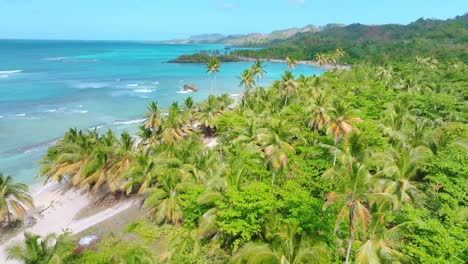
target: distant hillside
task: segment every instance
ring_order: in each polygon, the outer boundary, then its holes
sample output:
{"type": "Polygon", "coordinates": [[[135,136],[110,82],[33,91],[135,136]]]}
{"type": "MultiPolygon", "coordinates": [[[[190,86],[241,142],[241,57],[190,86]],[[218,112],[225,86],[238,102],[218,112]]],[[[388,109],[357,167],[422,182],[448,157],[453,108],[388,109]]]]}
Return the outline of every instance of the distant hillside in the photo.
{"type": "Polygon", "coordinates": [[[447,20],[421,19],[407,25],[390,24],[386,25],[373,25],[353,24],[343,27],[338,26],[323,29],[319,31],[312,31],[297,33],[289,38],[270,42],[265,44],[265,49],[257,50],[235,51],[236,55],[269,59],[282,59],[289,55],[302,60],[314,60],[317,53],[326,53],[341,48],[345,50],[346,54],[342,61],[350,63],[365,60],[383,63],[389,58],[403,60],[417,56],[429,56],[446,60],[456,58],[468,63],[468,14],[447,20]]]}
{"type": "Polygon", "coordinates": [[[328,29],[332,28],[345,27],[341,24],[329,24],[325,26],[321,26],[309,25],[302,28],[293,28],[282,30],[278,30],[274,31],[269,34],[254,33],[245,35],[228,35],[228,36],[220,34],[204,34],[192,36],[187,39],[180,39],[164,41],[162,42],[179,43],[221,43],[240,46],[247,46],[262,45],[271,43],[275,41],[283,40],[291,38],[298,34],[310,32],[319,32],[328,29]]]}

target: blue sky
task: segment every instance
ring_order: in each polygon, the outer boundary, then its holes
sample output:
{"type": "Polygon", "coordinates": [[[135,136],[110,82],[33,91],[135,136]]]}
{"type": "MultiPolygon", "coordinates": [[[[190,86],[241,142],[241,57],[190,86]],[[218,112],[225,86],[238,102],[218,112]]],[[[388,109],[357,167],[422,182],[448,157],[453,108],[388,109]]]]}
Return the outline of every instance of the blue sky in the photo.
{"type": "Polygon", "coordinates": [[[399,23],[406,24],[421,17],[445,19],[468,12],[468,0],[302,0],[0,0],[0,38],[57,39],[86,39],[159,40],[186,37],[190,35],[204,33],[242,34],[256,32],[267,33],[273,30],[294,27],[301,27],[309,24],[322,25],[335,22],[348,24],[357,22],[367,24],[399,23]]]}

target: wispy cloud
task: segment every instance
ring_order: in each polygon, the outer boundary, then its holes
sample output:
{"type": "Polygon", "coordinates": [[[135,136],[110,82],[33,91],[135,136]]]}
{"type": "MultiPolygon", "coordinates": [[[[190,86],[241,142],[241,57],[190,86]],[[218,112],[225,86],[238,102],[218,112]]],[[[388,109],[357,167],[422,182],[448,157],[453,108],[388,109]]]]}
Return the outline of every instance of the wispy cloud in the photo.
{"type": "Polygon", "coordinates": [[[288,0],[289,3],[295,5],[303,5],[307,2],[304,0],[288,0]]]}

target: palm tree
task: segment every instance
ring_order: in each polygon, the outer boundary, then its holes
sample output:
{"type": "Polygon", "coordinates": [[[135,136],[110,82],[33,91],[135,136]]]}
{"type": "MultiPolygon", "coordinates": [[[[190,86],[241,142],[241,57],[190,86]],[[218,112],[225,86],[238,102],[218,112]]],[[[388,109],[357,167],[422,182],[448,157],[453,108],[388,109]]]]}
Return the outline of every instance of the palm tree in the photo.
{"type": "Polygon", "coordinates": [[[195,104],[192,96],[190,96],[186,98],[183,103],[183,110],[187,112],[193,110],[195,106],[195,104]]]}
{"type": "Polygon", "coordinates": [[[257,137],[261,130],[262,129],[258,128],[258,123],[256,119],[253,118],[248,120],[248,123],[244,126],[233,128],[235,129],[231,132],[237,136],[231,142],[235,144],[238,143],[243,145],[248,144],[254,144],[257,137]]]}
{"type": "Polygon", "coordinates": [[[168,114],[164,120],[162,127],[158,136],[162,139],[164,143],[170,145],[181,141],[185,135],[189,133],[189,130],[185,127],[186,121],[181,113],[181,110],[176,101],[171,106],[168,111],[168,114]]]}
{"type": "Polygon", "coordinates": [[[213,94],[213,80],[215,83],[214,85],[216,86],[216,73],[219,72],[220,64],[220,62],[218,58],[216,57],[211,57],[207,64],[206,63],[207,73],[209,73],[212,75],[211,88],[210,94],[213,94]]]}
{"type": "Polygon", "coordinates": [[[436,69],[438,64],[438,61],[435,59],[431,57],[424,57],[416,56],[416,60],[417,64],[421,65],[430,69],[436,69]]]}
{"type": "Polygon", "coordinates": [[[334,55],[339,58],[343,57],[345,54],[344,50],[340,48],[338,48],[334,51],[334,55]]]}
{"type": "Polygon", "coordinates": [[[386,67],[378,66],[376,70],[376,77],[382,79],[387,85],[392,79],[394,74],[393,67],[386,67]]]}
{"type": "Polygon", "coordinates": [[[346,53],[342,50],[344,49],[339,48],[335,50],[331,56],[333,63],[336,65],[339,61],[345,54],[346,53]]]}
{"type": "Polygon", "coordinates": [[[11,214],[14,213],[18,218],[23,219],[26,215],[26,207],[34,207],[32,198],[28,192],[28,186],[24,184],[20,183],[13,183],[13,180],[11,176],[5,176],[0,172],[0,220],[7,218],[7,223],[10,224],[11,220],[11,214]]]}
{"type": "Polygon", "coordinates": [[[96,194],[101,188],[103,186],[111,180],[111,170],[113,166],[113,158],[109,150],[102,146],[96,146],[88,162],[82,169],[82,174],[84,177],[80,184],[83,187],[90,187],[90,195],[96,194]]]}
{"type": "Polygon", "coordinates": [[[29,233],[24,233],[25,241],[15,245],[10,246],[7,250],[8,255],[7,260],[16,260],[26,264],[60,263],[65,263],[64,260],[71,255],[71,251],[75,245],[75,243],[72,238],[70,232],[66,231],[58,236],[55,234],[50,234],[43,238],[38,235],[34,235],[29,233]]]}
{"type": "Polygon", "coordinates": [[[114,192],[122,187],[123,181],[123,176],[129,168],[133,162],[134,154],[133,150],[134,140],[127,132],[122,132],[121,139],[118,146],[115,150],[114,157],[115,161],[112,165],[110,173],[111,175],[108,184],[111,191],[114,192]]]}
{"type": "Polygon", "coordinates": [[[330,118],[327,114],[326,112],[326,108],[328,104],[326,95],[321,94],[316,94],[313,98],[313,102],[312,102],[310,107],[312,111],[310,118],[309,124],[308,124],[310,128],[314,129],[316,131],[320,130],[326,125],[327,125],[330,120],[330,118]]]}
{"type": "Polygon", "coordinates": [[[387,229],[383,222],[379,220],[380,221],[373,221],[373,225],[369,228],[373,230],[368,234],[368,238],[360,247],[355,258],[355,262],[359,264],[384,263],[399,263],[400,259],[404,258],[403,254],[395,249],[401,240],[399,229],[407,223],[400,224],[387,229]]]}
{"type": "MultiPolygon", "coordinates": [[[[334,106],[331,110],[331,115],[330,124],[327,129],[326,134],[328,135],[332,134],[334,141],[336,147],[340,139],[343,137],[346,139],[348,135],[355,130],[352,123],[358,122],[362,122],[361,118],[351,117],[356,111],[349,108],[349,105],[340,100],[334,102],[334,106]]],[[[335,151],[335,155],[333,165],[334,167],[336,164],[336,158],[337,154],[335,151]]]]}
{"type": "Polygon", "coordinates": [[[257,78],[257,85],[260,85],[260,79],[263,78],[263,77],[266,72],[264,69],[265,66],[263,61],[259,60],[258,60],[252,65],[251,70],[253,73],[257,78]]]}
{"type": "Polygon", "coordinates": [[[221,175],[216,175],[208,180],[206,184],[206,192],[202,194],[197,198],[197,202],[207,208],[208,208],[201,218],[200,217],[197,233],[197,237],[200,239],[214,237],[219,233],[219,228],[217,225],[217,216],[220,210],[217,203],[226,200],[226,193],[230,190],[240,191],[243,180],[243,165],[233,161],[228,167],[225,166],[221,168],[221,175]]]}
{"type": "Polygon", "coordinates": [[[283,75],[282,74],[281,86],[282,92],[286,94],[284,106],[286,106],[289,97],[292,92],[297,92],[297,83],[294,79],[294,77],[291,71],[285,71],[283,75]]]}
{"type": "Polygon", "coordinates": [[[202,245],[200,239],[196,238],[196,233],[191,229],[185,228],[180,232],[175,233],[169,237],[169,241],[166,247],[167,252],[162,253],[159,260],[165,263],[171,263],[171,259],[174,254],[185,254],[191,257],[192,260],[196,260],[202,252],[202,245]]]}
{"type": "Polygon", "coordinates": [[[399,201],[403,202],[407,202],[411,200],[410,191],[416,188],[412,183],[411,180],[416,174],[422,163],[428,158],[429,152],[426,148],[422,147],[410,148],[403,147],[399,149],[391,148],[386,152],[374,154],[373,160],[377,160],[382,161],[377,164],[381,169],[376,175],[384,180],[384,192],[396,195],[399,201]]]}
{"type": "Polygon", "coordinates": [[[278,171],[282,168],[286,168],[288,164],[288,155],[296,150],[287,142],[293,138],[291,137],[297,133],[298,129],[293,127],[288,126],[284,121],[279,121],[273,120],[269,128],[262,131],[265,131],[257,136],[263,151],[265,163],[266,165],[270,164],[273,169],[272,184],[274,184],[276,175],[278,171]]]}
{"type": "Polygon", "coordinates": [[[148,209],[148,213],[155,218],[158,223],[168,222],[178,226],[182,224],[183,216],[180,194],[184,192],[184,186],[179,175],[171,173],[162,176],[161,186],[150,189],[143,206],[148,209]]]}
{"type": "Polygon", "coordinates": [[[415,147],[422,146],[427,146],[428,141],[430,138],[430,133],[433,129],[432,127],[432,123],[429,119],[423,118],[414,118],[412,121],[412,128],[409,132],[409,139],[411,146],[415,147]]]}
{"type": "Polygon", "coordinates": [[[82,131],[78,131],[75,129],[70,129],[65,135],[63,139],[57,141],[56,145],[48,149],[47,154],[41,159],[40,164],[42,165],[39,175],[45,177],[47,181],[61,182],[67,177],[71,177],[71,184],[76,186],[80,184],[82,180],[82,175],[81,170],[86,165],[89,160],[89,158],[93,152],[93,146],[99,141],[97,133],[91,132],[85,135],[82,131]]]}
{"type": "Polygon", "coordinates": [[[326,54],[321,53],[317,53],[315,57],[316,62],[321,66],[322,66],[329,63],[330,61],[330,60],[326,54]]]}
{"type": "Polygon", "coordinates": [[[289,56],[287,56],[286,59],[286,64],[287,66],[291,71],[295,69],[296,61],[293,57],[289,56]]]}
{"type": "Polygon", "coordinates": [[[127,171],[123,175],[121,188],[127,195],[133,193],[137,190],[137,194],[140,195],[146,194],[148,190],[156,181],[156,166],[155,159],[147,152],[143,152],[135,154],[133,161],[130,165],[127,171]]]}
{"type": "Polygon", "coordinates": [[[210,95],[207,100],[203,102],[200,106],[199,111],[197,117],[201,123],[205,136],[212,136],[216,129],[216,120],[223,112],[220,106],[218,99],[214,95],[210,95]]]}
{"type": "Polygon", "coordinates": [[[332,204],[338,203],[342,205],[335,224],[335,233],[338,231],[341,224],[346,216],[348,216],[349,237],[346,255],[346,264],[349,263],[351,248],[355,235],[356,226],[359,225],[361,231],[366,231],[369,225],[371,218],[371,214],[368,208],[375,204],[382,204],[387,202],[394,201],[393,196],[387,193],[372,193],[373,187],[375,186],[378,179],[370,174],[365,165],[343,154],[343,160],[338,167],[333,167],[325,172],[323,177],[336,179],[340,184],[341,192],[331,192],[327,194],[327,200],[323,207],[324,210],[332,204]]]}
{"type": "Polygon", "coordinates": [[[311,86],[311,78],[305,76],[301,74],[298,79],[298,86],[301,91],[308,90],[311,86]]]}
{"type": "Polygon", "coordinates": [[[250,70],[244,70],[241,75],[240,79],[241,79],[239,86],[244,86],[245,90],[245,92],[248,92],[255,84],[255,78],[254,80],[255,74],[250,70]]]}
{"type": "Polygon", "coordinates": [[[145,114],[145,127],[146,129],[150,129],[154,132],[157,133],[160,131],[162,123],[162,117],[158,108],[157,102],[151,102],[148,106],[147,108],[149,112],[145,114]]]}
{"type": "Polygon", "coordinates": [[[249,264],[272,263],[284,264],[288,263],[292,264],[315,263],[330,263],[330,255],[326,247],[314,242],[311,236],[304,232],[298,234],[298,224],[290,224],[286,225],[282,224],[272,235],[272,240],[270,244],[255,244],[251,243],[246,245],[232,258],[231,263],[245,263],[249,264]]]}

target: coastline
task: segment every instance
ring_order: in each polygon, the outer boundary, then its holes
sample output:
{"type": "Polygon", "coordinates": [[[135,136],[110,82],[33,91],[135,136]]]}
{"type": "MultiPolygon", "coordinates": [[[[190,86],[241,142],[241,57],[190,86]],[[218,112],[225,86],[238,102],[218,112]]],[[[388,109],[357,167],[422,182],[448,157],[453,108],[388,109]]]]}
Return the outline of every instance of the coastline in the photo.
{"type": "Polygon", "coordinates": [[[102,206],[99,211],[93,213],[88,215],[83,215],[100,197],[89,197],[87,190],[75,189],[70,189],[65,184],[49,183],[40,187],[38,183],[30,186],[32,195],[34,199],[35,208],[29,209],[27,219],[25,219],[24,226],[15,231],[11,236],[0,241],[0,263],[16,263],[12,261],[6,261],[6,251],[7,247],[23,239],[23,233],[28,232],[44,236],[53,233],[60,233],[64,230],[67,229],[74,235],[79,233],[113,217],[135,205],[136,198],[121,199],[111,206],[102,206]]]}
{"type": "MultiPolygon", "coordinates": [[[[96,226],[100,232],[104,224],[109,226],[109,222],[118,221],[116,216],[137,210],[137,196],[122,199],[118,199],[109,206],[98,204],[107,193],[103,191],[94,197],[89,197],[89,191],[85,189],[71,188],[65,183],[57,183],[51,182],[46,184],[40,183],[34,183],[28,186],[30,193],[33,198],[35,207],[27,210],[27,215],[23,222],[23,226],[6,234],[6,237],[0,237],[0,263],[13,264],[18,263],[11,260],[6,261],[7,255],[6,249],[13,244],[20,242],[24,239],[23,233],[27,232],[38,235],[43,236],[53,233],[59,234],[65,230],[70,231],[72,235],[77,235],[82,236],[86,230],[92,230],[96,226]]],[[[204,137],[200,139],[207,148],[213,148],[219,144],[217,137],[204,137]]],[[[238,102],[240,95],[233,95],[234,101],[238,102]]],[[[119,222],[126,222],[124,219],[119,222]]]]}
{"type": "MultiPolygon", "coordinates": [[[[299,60],[301,61],[296,61],[296,64],[303,65],[307,65],[328,70],[338,70],[347,69],[351,68],[351,65],[345,64],[335,64],[329,63],[321,65],[316,61],[312,60],[299,60]]],[[[286,63],[286,60],[280,59],[262,59],[246,57],[236,57],[236,59],[235,60],[223,61],[221,58],[221,62],[227,63],[234,62],[241,62],[245,61],[252,62],[259,60],[260,61],[275,63],[286,63]]],[[[202,64],[207,62],[208,61],[200,60],[181,60],[177,58],[166,62],[167,63],[172,63],[191,64],[200,63],[202,64]]]]}

